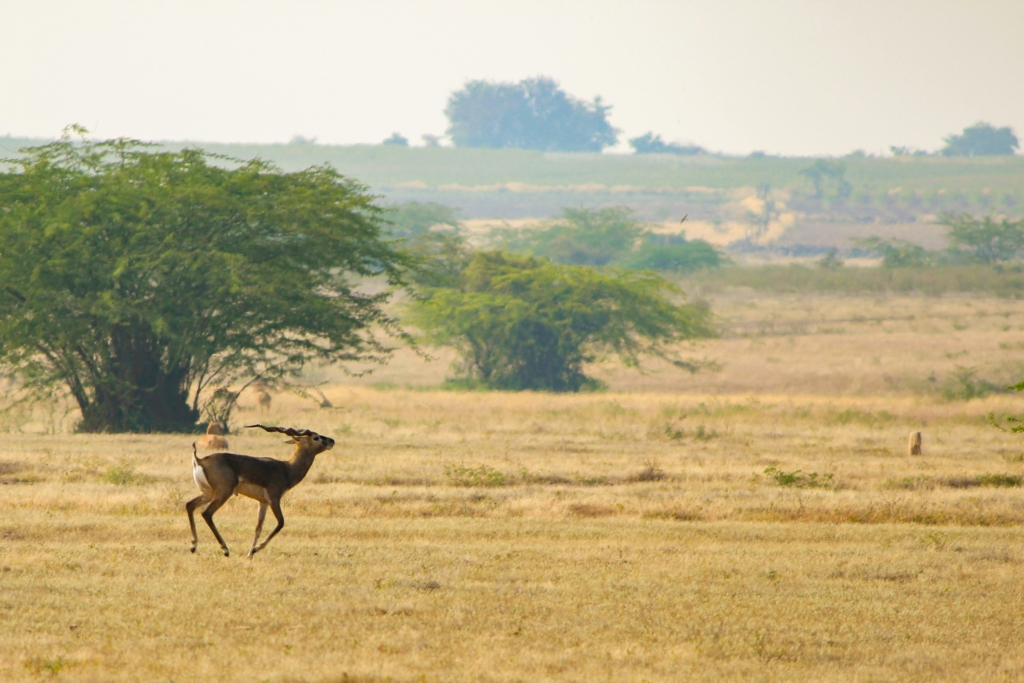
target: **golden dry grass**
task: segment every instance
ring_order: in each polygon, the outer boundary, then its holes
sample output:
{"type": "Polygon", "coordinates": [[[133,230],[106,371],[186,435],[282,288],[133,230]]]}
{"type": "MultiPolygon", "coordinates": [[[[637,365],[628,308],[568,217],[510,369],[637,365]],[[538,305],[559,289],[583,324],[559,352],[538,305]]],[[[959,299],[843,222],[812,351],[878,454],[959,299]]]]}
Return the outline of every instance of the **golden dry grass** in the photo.
{"type": "MultiPolygon", "coordinates": [[[[895,299],[761,298],[732,294],[712,303],[726,321],[726,334],[698,351],[725,363],[721,373],[694,377],[663,372],[642,376],[602,366],[609,393],[567,396],[373,388],[366,380],[334,381],[324,388],[335,409],[292,395],[277,395],[263,422],[293,424],[331,434],[340,442],[283,501],[288,526],[253,562],[244,559],[255,521],[255,503],[232,500],[216,517],[234,555],[224,559],[201,521],[199,552],[191,556],[183,502],[195,494],[189,471],[190,437],[11,433],[0,449],[0,680],[535,681],[815,680],[1018,680],[1024,677],[1024,488],[1024,439],[989,427],[987,414],[1019,411],[1019,397],[998,393],[968,402],[942,399],[942,386],[959,365],[978,365],[981,376],[1013,374],[1024,304],[992,299],[895,299]],[[924,432],[924,456],[907,457],[907,434],[924,432]]],[[[288,452],[278,438],[237,428],[259,414],[253,408],[238,415],[230,438],[233,451],[282,457],[288,452]]],[[[386,371],[392,384],[440,382],[446,368],[404,356],[386,371]]],[[[60,429],[61,417],[41,412],[33,428],[60,429]]]]}

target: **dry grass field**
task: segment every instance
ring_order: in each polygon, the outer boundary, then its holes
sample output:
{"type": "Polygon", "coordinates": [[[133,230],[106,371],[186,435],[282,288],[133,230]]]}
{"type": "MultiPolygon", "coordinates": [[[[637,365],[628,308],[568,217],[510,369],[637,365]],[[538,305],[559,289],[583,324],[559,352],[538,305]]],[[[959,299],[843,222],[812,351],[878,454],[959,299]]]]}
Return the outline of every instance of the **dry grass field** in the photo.
{"type": "Polygon", "coordinates": [[[1020,396],[988,390],[1022,376],[1024,303],[996,298],[773,297],[735,290],[710,297],[724,335],[692,352],[721,362],[721,372],[692,376],[654,366],[646,376],[601,364],[608,392],[578,395],[439,392],[449,356],[429,364],[408,353],[371,378],[348,380],[326,368],[313,373],[335,407],[325,409],[294,394],[278,394],[266,415],[250,407],[235,415],[231,451],[282,457],[289,452],[278,437],[239,428],[248,421],[309,427],[339,440],[284,502],[285,530],[251,562],[244,557],[255,524],[256,504],[234,499],[216,517],[233,554],[225,559],[201,521],[198,553],[191,556],[184,502],[192,496],[189,435],[116,436],[67,434],[68,417],[53,409],[7,418],[0,464],[0,680],[135,681],[761,681],[1022,680],[1024,674],[1024,438],[991,428],[988,413],[1022,412],[1020,396]],[[907,434],[923,431],[924,455],[907,456],[907,434]]]}

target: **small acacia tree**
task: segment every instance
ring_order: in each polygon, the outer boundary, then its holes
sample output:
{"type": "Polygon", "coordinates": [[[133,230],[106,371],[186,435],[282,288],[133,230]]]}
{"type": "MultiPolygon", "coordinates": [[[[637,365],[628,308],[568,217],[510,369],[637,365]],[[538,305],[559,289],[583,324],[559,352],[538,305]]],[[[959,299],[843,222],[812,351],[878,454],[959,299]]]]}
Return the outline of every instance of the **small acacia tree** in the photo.
{"type": "Polygon", "coordinates": [[[638,365],[642,354],[660,355],[692,371],[696,367],[671,355],[669,348],[680,341],[712,335],[709,311],[697,305],[672,303],[668,298],[684,296],[679,289],[652,273],[599,272],[591,268],[555,264],[543,259],[500,252],[478,252],[462,273],[457,288],[429,289],[415,306],[413,320],[426,334],[427,342],[458,348],[463,360],[458,368],[466,377],[492,389],[577,391],[592,382],[584,373],[584,365],[602,354],[615,354],[628,366],[638,365]]]}
{"type": "Polygon", "coordinates": [[[947,235],[950,242],[950,250],[956,254],[966,254],[977,260],[990,265],[1004,261],[1015,259],[1024,248],[1024,220],[1012,221],[1005,218],[999,221],[992,217],[978,219],[968,214],[955,215],[946,213],[939,222],[949,228],[947,235]]]}
{"type": "Polygon", "coordinates": [[[364,188],[324,166],[287,174],[260,160],[240,162],[194,150],[155,153],[136,141],[72,142],[67,135],[60,142],[22,150],[11,171],[0,174],[0,369],[18,372],[37,395],[66,388],[82,410],[79,428],[86,431],[170,431],[191,429],[214,390],[246,377],[277,378],[312,360],[383,361],[389,352],[378,339],[380,332],[402,334],[383,309],[390,293],[360,294],[353,280],[377,275],[393,286],[400,285],[405,259],[382,234],[380,212],[364,188]]]}

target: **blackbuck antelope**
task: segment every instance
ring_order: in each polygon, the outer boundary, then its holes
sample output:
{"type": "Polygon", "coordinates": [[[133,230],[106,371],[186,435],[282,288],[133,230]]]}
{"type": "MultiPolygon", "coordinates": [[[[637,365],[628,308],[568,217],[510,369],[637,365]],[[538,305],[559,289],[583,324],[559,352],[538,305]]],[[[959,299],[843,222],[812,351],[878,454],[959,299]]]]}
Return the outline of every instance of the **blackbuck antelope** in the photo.
{"type": "Polygon", "coordinates": [[[318,454],[334,447],[335,441],[306,429],[300,430],[255,424],[246,427],[258,427],[270,432],[280,432],[292,438],[285,443],[295,443],[295,450],[288,461],[222,452],[198,459],[194,442],[192,459],[194,479],[202,494],[186,504],[192,535],[192,552],[196,552],[197,540],[194,510],[198,507],[209,503],[202,515],[222,548],[225,556],[229,556],[229,550],[213,521],[213,514],[235,493],[255,499],[260,505],[255,535],[248,557],[263,549],[284,526],[284,519],[280,505],[282,496],[303,480],[318,454]],[[277,521],[277,526],[261,544],[257,546],[269,505],[277,521]]]}

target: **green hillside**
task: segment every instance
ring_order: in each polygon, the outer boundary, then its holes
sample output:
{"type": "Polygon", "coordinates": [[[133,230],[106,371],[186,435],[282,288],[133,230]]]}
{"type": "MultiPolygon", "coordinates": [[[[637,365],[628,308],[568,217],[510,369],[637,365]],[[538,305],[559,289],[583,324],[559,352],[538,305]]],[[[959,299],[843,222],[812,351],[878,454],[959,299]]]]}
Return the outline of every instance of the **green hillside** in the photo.
{"type": "MultiPolygon", "coordinates": [[[[452,185],[471,187],[513,183],[545,187],[595,185],[675,191],[696,186],[721,189],[755,186],[766,181],[776,187],[807,186],[807,180],[799,174],[815,160],[807,158],[635,155],[550,153],[520,150],[433,148],[372,145],[336,146],[312,144],[238,144],[161,142],[173,150],[192,144],[214,152],[245,159],[257,156],[274,161],[287,172],[326,162],[372,187],[384,188],[419,182],[430,188],[452,185]]],[[[919,190],[927,192],[939,190],[979,192],[987,188],[994,193],[1024,191],[1024,156],[957,158],[933,157],[891,157],[881,158],[851,155],[840,160],[847,165],[846,177],[855,188],[919,190]]],[[[18,147],[43,141],[0,137],[0,149],[5,155],[15,153],[18,147]]]]}
{"type": "MultiPolygon", "coordinates": [[[[822,197],[814,196],[812,183],[802,172],[818,160],[810,158],[584,154],[549,153],[521,150],[433,148],[372,145],[336,146],[312,144],[238,144],[194,143],[210,151],[242,159],[263,157],[290,171],[326,163],[364,183],[390,203],[411,200],[439,202],[460,208],[463,218],[535,218],[551,216],[568,206],[629,206],[644,220],[665,220],[687,212],[693,219],[716,222],[737,219],[722,207],[752,194],[755,187],[768,183],[776,196],[784,196],[799,223],[907,224],[944,211],[1024,215],[1024,156],[971,158],[849,156],[835,160],[845,165],[844,177],[850,188],[849,197],[839,199],[827,186],[822,197]]],[[[18,147],[43,141],[0,137],[0,154],[15,155],[18,147]]],[[[162,146],[177,150],[191,143],[163,141],[162,146]]]]}

